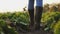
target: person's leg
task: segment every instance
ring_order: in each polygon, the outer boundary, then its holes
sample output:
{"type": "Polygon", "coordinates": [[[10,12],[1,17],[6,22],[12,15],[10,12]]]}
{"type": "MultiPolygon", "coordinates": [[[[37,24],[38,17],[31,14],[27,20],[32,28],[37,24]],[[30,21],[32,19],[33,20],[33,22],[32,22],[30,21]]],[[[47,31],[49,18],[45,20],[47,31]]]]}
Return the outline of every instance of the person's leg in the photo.
{"type": "Polygon", "coordinates": [[[30,18],[30,26],[29,24],[31,30],[34,24],[34,0],[29,0],[28,6],[28,10],[30,18]]]}
{"type": "Polygon", "coordinates": [[[40,26],[42,14],[43,9],[42,6],[42,0],[36,0],[36,8],[35,19],[35,29],[40,29],[40,26]]]}

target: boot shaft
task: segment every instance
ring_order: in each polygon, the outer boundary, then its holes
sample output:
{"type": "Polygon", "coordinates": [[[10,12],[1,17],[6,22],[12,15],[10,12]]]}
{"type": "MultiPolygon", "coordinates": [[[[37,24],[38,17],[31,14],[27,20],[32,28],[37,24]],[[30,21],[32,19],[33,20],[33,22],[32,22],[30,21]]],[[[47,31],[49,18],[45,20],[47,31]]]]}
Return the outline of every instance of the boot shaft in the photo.
{"type": "Polygon", "coordinates": [[[28,12],[29,12],[30,20],[30,25],[33,25],[34,23],[34,9],[29,9],[28,12]]]}
{"type": "Polygon", "coordinates": [[[39,22],[41,20],[43,9],[42,7],[36,6],[35,18],[34,16],[35,20],[35,21],[39,22]]]}
{"type": "Polygon", "coordinates": [[[42,11],[43,11],[42,7],[36,6],[36,10],[34,20],[35,26],[34,24],[34,29],[39,30],[40,28],[41,19],[42,15],[42,11]]]}

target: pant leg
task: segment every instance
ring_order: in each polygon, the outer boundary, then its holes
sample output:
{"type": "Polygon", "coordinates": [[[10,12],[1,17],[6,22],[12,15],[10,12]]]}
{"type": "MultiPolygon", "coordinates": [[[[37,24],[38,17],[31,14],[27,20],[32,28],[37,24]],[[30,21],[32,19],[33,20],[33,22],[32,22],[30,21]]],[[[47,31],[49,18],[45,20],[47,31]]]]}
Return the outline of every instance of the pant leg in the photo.
{"type": "Polygon", "coordinates": [[[28,11],[30,9],[34,9],[34,0],[29,0],[28,7],[28,11]]]}
{"type": "Polygon", "coordinates": [[[43,0],[35,0],[36,2],[36,6],[42,7],[43,3],[43,0]]]}

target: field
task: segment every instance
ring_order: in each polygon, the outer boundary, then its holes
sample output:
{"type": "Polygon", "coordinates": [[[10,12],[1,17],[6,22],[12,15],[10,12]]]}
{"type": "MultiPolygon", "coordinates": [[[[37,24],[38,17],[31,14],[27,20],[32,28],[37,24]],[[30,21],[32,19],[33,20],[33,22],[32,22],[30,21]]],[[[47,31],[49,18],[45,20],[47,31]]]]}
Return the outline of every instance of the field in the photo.
{"type": "MultiPolygon", "coordinates": [[[[7,12],[7,13],[0,13],[0,34],[22,34],[17,32],[26,32],[26,31],[29,31],[29,28],[28,26],[30,22],[30,20],[29,20],[29,15],[28,12],[14,12],[14,13],[7,12]]],[[[43,28],[42,28],[43,29],[42,31],[48,32],[48,34],[49,34],[50,31],[52,33],[53,32],[53,34],[60,34],[60,12],[59,12],[59,8],[57,10],[55,9],[55,5],[51,7],[50,9],[44,9],[43,13],[42,13],[41,24],[43,28]]],[[[48,7],[48,4],[44,7],[47,8],[48,7]],[[46,6],[47,6],[47,7],[46,6]]],[[[57,6],[59,6],[58,4],[57,6]]],[[[44,32],[42,32],[43,34],[44,32]]],[[[40,31],[39,31],[40,32],[40,31]]],[[[40,34],[40,33],[39,33],[40,34]]]]}

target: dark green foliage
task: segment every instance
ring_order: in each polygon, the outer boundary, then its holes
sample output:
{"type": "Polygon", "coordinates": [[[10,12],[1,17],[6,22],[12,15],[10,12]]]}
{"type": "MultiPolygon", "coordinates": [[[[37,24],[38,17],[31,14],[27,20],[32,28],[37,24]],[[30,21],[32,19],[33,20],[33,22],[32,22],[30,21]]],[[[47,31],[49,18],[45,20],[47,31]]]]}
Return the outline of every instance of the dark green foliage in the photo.
{"type": "Polygon", "coordinates": [[[29,29],[27,27],[29,23],[29,16],[27,12],[24,13],[23,12],[15,12],[15,13],[10,13],[8,12],[8,13],[0,13],[0,34],[4,33],[4,34],[18,34],[16,28],[14,28],[19,25],[19,27],[24,29],[29,29]],[[15,25],[15,27],[11,27],[11,25],[15,25]],[[13,24],[11,24],[12,22],[13,24]],[[6,22],[6,21],[8,21],[6,22]],[[17,24],[18,23],[18,25],[17,24]],[[1,33],[1,32],[3,32],[1,33]],[[8,23],[7,23],[8,22],[8,23]],[[11,24],[11,25],[10,24],[11,24]]]}
{"type": "Polygon", "coordinates": [[[60,34],[60,20],[59,20],[54,27],[54,34],[60,34]]]}
{"type": "MultiPolygon", "coordinates": [[[[54,32],[54,34],[58,34],[60,30],[58,28],[59,28],[58,21],[60,20],[60,12],[46,12],[46,13],[43,13],[43,15],[42,15],[42,20],[41,19],[43,25],[45,25],[45,28],[44,28],[45,31],[49,31],[52,30],[52,32],[54,32]],[[57,25],[56,24],[57,24],[57,25]],[[58,25],[58,26],[57,26],[58,25]],[[56,26],[56,27],[55,27],[56,26]]],[[[60,23],[59,24],[60,24],[60,23]]]]}
{"type": "MultiPolygon", "coordinates": [[[[28,12],[17,12],[11,13],[7,12],[9,13],[0,13],[0,34],[4,33],[7,34],[18,34],[18,33],[17,29],[21,31],[25,31],[30,29],[28,28],[29,22],[29,16],[28,12]],[[6,21],[7,21],[7,22],[6,23],[6,21]]],[[[54,33],[55,34],[55,32],[58,32],[59,28],[54,26],[58,26],[55,24],[60,24],[60,23],[56,23],[60,20],[60,12],[56,12],[58,11],[54,12],[46,12],[42,14],[42,17],[41,21],[43,26],[45,26],[44,30],[47,31],[52,30],[54,33]],[[57,29],[58,29],[58,30],[57,31],[57,29]]]]}

